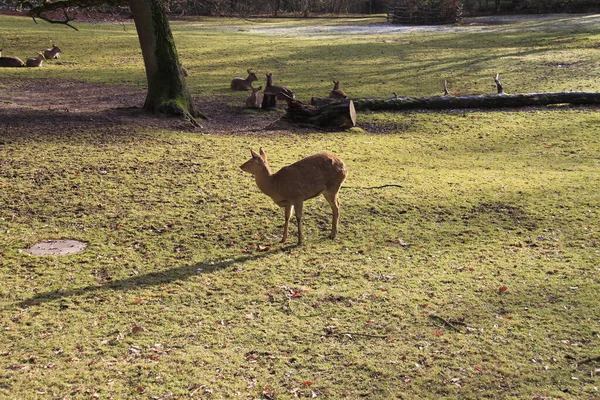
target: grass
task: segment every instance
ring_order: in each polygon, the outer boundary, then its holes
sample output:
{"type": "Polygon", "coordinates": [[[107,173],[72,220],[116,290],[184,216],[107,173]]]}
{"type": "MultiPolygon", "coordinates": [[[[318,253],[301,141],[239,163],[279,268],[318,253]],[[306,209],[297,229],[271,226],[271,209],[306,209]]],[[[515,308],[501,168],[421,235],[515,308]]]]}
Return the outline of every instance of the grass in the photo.
{"type": "MultiPolygon", "coordinates": [[[[100,131],[12,134],[8,125],[0,131],[0,324],[0,398],[293,398],[297,397],[340,398],[581,399],[598,397],[597,359],[600,349],[599,269],[599,130],[597,109],[555,109],[520,111],[386,114],[360,114],[359,123],[367,132],[223,135],[162,131],[123,125],[119,134],[100,131]],[[326,203],[318,198],[305,204],[305,246],[279,245],[283,214],[237,167],[248,158],[248,147],[264,146],[275,170],[307,154],[325,150],[339,154],[351,171],[341,195],[342,212],[339,238],[332,242],[326,239],[331,216],[326,203]],[[72,238],[90,243],[86,252],[68,257],[32,257],[25,250],[38,240],[72,238]],[[364,188],[385,184],[401,184],[374,190],[364,188]]],[[[199,93],[229,94],[222,83],[249,67],[277,71],[281,81],[305,96],[329,89],[329,76],[336,75],[356,96],[386,96],[392,80],[404,95],[438,94],[440,78],[450,77],[454,88],[466,92],[487,91],[493,71],[506,71],[507,91],[597,90],[599,28],[576,32],[568,28],[509,34],[422,34],[405,37],[338,37],[326,45],[314,39],[291,39],[222,31],[214,20],[197,30],[190,21],[173,24],[180,54],[191,71],[190,86],[199,93]],[[348,57],[344,70],[331,57],[348,57]],[[237,55],[250,42],[250,50],[237,55]],[[281,51],[267,52],[275,44],[281,51]]],[[[48,68],[1,71],[14,78],[55,77],[143,86],[143,73],[132,27],[106,24],[82,25],[79,33],[15,18],[0,17],[3,46],[21,53],[56,41],[63,49],[65,66],[48,62],[48,68]],[[85,54],[96,43],[103,43],[97,54],[85,54]]]]}

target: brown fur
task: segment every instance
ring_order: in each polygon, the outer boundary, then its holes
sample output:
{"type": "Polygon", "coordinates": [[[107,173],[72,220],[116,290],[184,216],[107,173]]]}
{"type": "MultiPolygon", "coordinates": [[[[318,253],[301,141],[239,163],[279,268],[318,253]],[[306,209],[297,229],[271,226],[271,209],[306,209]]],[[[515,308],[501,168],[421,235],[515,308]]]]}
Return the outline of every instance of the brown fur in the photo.
{"type": "Polygon", "coordinates": [[[47,59],[58,59],[60,58],[60,54],[62,51],[58,46],[54,45],[53,44],[52,48],[45,49],[44,53],[44,57],[47,59]]]}
{"type": "Polygon", "coordinates": [[[248,97],[246,100],[246,106],[249,108],[260,108],[262,104],[263,98],[263,94],[258,92],[262,91],[262,86],[258,87],[260,88],[251,88],[252,92],[248,97]]]}
{"type": "Polygon", "coordinates": [[[275,95],[277,100],[286,100],[295,99],[295,94],[291,90],[286,87],[280,86],[273,86],[273,77],[272,73],[267,73],[266,76],[267,78],[265,91],[265,95],[275,95]]]}
{"type": "Polygon", "coordinates": [[[26,66],[29,67],[41,67],[42,64],[45,59],[44,55],[40,52],[39,52],[37,57],[33,58],[30,58],[26,60],[26,66]]]}
{"type": "Polygon", "coordinates": [[[329,95],[329,98],[342,98],[344,99],[348,97],[345,92],[341,89],[339,81],[334,80],[333,83],[334,83],[334,87],[331,91],[329,95]]]}
{"type": "Polygon", "coordinates": [[[251,158],[239,168],[254,175],[256,183],[260,190],[274,201],[279,206],[285,208],[285,223],[283,235],[281,242],[285,242],[288,236],[289,221],[294,208],[298,225],[298,246],[303,243],[302,226],[303,202],[322,194],[331,206],[333,216],[331,233],[328,238],[335,239],[338,230],[339,210],[338,192],[347,175],[347,168],[341,159],[334,155],[324,153],[310,156],[288,166],[284,167],[272,175],[265,152],[261,147],[259,155],[251,149],[251,158]]]}
{"type": "Polygon", "coordinates": [[[22,67],[25,65],[22,60],[21,60],[17,57],[2,57],[1,54],[3,49],[0,49],[0,67],[22,67]]]}
{"type": "Polygon", "coordinates": [[[258,80],[256,75],[251,69],[247,69],[248,77],[244,79],[240,77],[233,78],[231,82],[231,89],[233,90],[244,91],[251,90],[253,82],[258,80]]]}

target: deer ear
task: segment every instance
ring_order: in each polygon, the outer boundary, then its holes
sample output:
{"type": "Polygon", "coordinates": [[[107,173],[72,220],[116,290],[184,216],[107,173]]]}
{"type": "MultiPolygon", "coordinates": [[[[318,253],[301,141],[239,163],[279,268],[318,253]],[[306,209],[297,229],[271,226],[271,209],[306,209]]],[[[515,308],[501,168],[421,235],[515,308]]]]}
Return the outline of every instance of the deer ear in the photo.
{"type": "Polygon", "coordinates": [[[259,149],[260,155],[261,157],[266,160],[266,154],[262,147],[259,149]]]}
{"type": "Polygon", "coordinates": [[[251,148],[250,147],[250,151],[253,158],[257,159],[261,159],[261,156],[257,153],[251,148]]]}

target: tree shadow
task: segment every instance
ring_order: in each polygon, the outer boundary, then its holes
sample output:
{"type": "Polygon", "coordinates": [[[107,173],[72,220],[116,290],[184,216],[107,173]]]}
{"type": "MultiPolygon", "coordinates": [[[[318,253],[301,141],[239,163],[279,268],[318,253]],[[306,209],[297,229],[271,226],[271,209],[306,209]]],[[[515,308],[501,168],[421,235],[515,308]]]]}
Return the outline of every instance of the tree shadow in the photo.
{"type": "Polygon", "coordinates": [[[269,257],[276,252],[285,251],[294,246],[288,246],[277,249],[263,252],[259,254],[252,254],[235,258],[230,258],[218,260],[211,260],[182,266],[164,271],[153,272],[146,274],[114,281],[101,285],[91,285],[84,287],[66,290],[56,290],[39,293],[28,299],[15,303],[11,306],[3,308],[3,310],[15,307],[20,308],[24,308],[57,301],[61,299],[82,296],[93,293],[104,291],[123,291],[161,285],[178,281],[183,281],[193,276],[213,273],[227,268],[236,265],[269,257]]]}

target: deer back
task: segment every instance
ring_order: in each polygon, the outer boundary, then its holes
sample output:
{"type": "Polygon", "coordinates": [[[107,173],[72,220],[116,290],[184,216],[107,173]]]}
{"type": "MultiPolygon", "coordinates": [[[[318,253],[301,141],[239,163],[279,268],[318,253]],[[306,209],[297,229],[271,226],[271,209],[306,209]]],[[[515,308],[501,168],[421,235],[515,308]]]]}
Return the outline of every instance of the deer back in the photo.
{"type": "Polygon", "coordinates": [[[332,154],[322,153],[307,157],[281,169],[272,175],[273,184],[281,198],[292,201],[296,199],[307,200],[317,196],[326,190],[337,192],[347,175],[347,168],[341,159],[332,154]]]}
{"type": "Polygon", "coordinates": [[[329,95],[329,98],[344,98],[344,99],[348,97],[345,92],[341,89],[339,81],[334,80],[333,83],[334,83],[334,87],[331,91],[329,95]]]}
{"type": "Polygon", "coordinates": [[[282,86],[277,86],[273,85],[273,78],[272,73],[267,73],[266,77],[267,77],[265,92],[265,95],[275,95],[278,100],[291,100],[295,99],[295,95],[292,90],[286,87],[282,86]]]}
{"type": "Polygon", "coordinates": [[[45,59],[44,55],[42,53],[38,53],[38,56],[35,58],[30,58],[26,60],[26,66],[29,67],[40,67],[45,59]]]}
{"type": "Polygon", "coordinates": [[[248,97],[246,100],[246,106],[249,108],[260,108],[263,100],[263,94],[258,92],[263,89],[261,85],[260,87],[256,88],[251,88],[252,92],[248,97]]]}
{"type": "Polygon", "coordinates": [[[237,90],[243,91],[251,90],[253,82],[258,80],[256,75],[251,69],[247,70],[248,74],[247,78],[235,77],[231,82],[231,90],[237,90]]]}
{"type": "Polygon", "coordinates": [[[44,57],[47,59],[56,59],[60,58],[60,54],[62,51],[58,46],[54,45],[51,47],[53,48],[45,49],[44,53],[44,57]]]}
{"type": "Polygon", "coordinates": [[[21,60],[17,57],[0,57],[0,67],[22,67],[25,65],[22,60],[21,60]]]}

